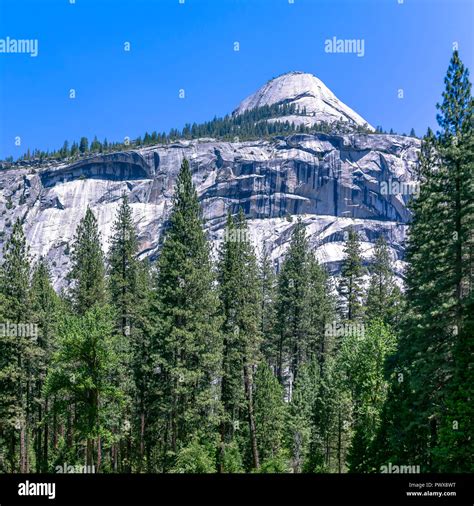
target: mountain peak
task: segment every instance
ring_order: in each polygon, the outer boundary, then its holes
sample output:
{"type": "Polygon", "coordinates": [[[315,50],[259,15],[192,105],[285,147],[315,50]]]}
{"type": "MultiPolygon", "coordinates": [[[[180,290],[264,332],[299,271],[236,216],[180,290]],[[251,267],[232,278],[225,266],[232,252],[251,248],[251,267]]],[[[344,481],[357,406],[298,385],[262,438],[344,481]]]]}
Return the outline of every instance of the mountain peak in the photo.
{"type": "Polygon", "coordinates": [[[351,124],[356,127],[367,124],[369,128],[373,128],[363,118],[337,98],[334,94],[322,81],[312,74],[299,71],[292,71],[274,78],[269,81],[253,94],[242,101],[232,114],[237,115],[253,108],[276,104],[293,104],[299,109],[300,113],[305,110],[307,114],[278,119],[282,121],[288,120],[298,124],[313,125],[320,122],[333,123],[340,121],[351,124]]]}

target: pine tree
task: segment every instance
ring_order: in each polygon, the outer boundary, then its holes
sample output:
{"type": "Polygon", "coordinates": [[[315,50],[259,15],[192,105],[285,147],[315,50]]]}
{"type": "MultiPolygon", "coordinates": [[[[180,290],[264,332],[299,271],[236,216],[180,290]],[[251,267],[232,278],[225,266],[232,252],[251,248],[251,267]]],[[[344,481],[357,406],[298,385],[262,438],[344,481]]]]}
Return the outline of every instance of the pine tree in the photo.
{"type": "Polygon", "coordinates": [[[219,304],[209,254],[209,248],[203,232],[199,203],[192,179],[188,161],[184,159],[177,179],[173,207],[158,264],[156,299],[154,305],[154,317],[157,323],[152,345],[155,358],[153,394],[150,404],[156,424],[150,435],[150,440],[155,442],[154,458],[158,466],[165,470],[174,465],[176,453],[196,435],[204,441],[214,437],[217,427],[219,406],[216,400],[216,382],[221,361],[220,323],[218,315],[219,304]]]}
{"type": "Polygon", "coordinates": [[[362,278],[364,271],[360,249],[359,237],[356,231],[351,226],[348,231],[347,239],[344,250],[345,256],[342,265],[339,286],[338,288],[341,300],[341,312],[344,318],[350,321],[355,321],[361,319],[363,315],[363,308],[362,301],[363,293],[362,278]]]}
{"type": "MultiPolygon", "coordinates": [[[[126,401],[123,408],[123,417],[127,420],[132,420],[141,427],[137,432],[136,426],[131,431],[135,433],[140,432],[140,449],[143,444],[143,430],[141,430],[143,409],[139,409],[140,417],[133,417],[133,398],[143,407],[142,391],[141,387],[137,392],[134,377],[133,365],[134,361],[133,352],[137,351],[134,343],[142,341],[142,336],[136,335],[144,331],[139,324],[139,315],[144,309],[148,309],[145,299],[139,291],[138,283],[139,265],[137,258],[138,242],[132,216],[132,212],[125,194],[123,194],[120,206],[113,227],[110,248],[108,254],[108,284],[110,299],[115,313],[116,329],[120,336],[118,341],[120,345],[123,376],[119,381],[126,396],[126,401]]],[[[119,440],[114,451],[119,453],[118,466],[125,462],[130,463],[132,458],[130,446],[127,441],[119,440]]],[[[117,433],[123,433],[123,425],[122,420],[118,420],[117,433]]],[[[141,450],[140,451],[140,460],[144,458],[141,450]]]]}
{"type": "Polygon", "coordinates": [[[259,468],[258,445],[255,424],[253,400],[253,372],[259,360],[261,333],[261,304],[257,263],[253,248],[249,240],[245,217],[241,208],[238,216],[235,220],[229,214],[225,234],[225,239],[220,254],[219,279],[221,303],[224,315],[223,330],[224,343],[223,350],[222,393],[221,397],[224,410],[221,432],[223,448],[232,443],[235,432],[235,425],[243,422],[248,424],[249,441],[246,442],[252,456],[252,467],[259,468]]]}
{"type": "Polygon", "coordinates": [[[401,292],[395,281],[388,248],[385,238],[381,234],[375,243],[374,254],[370,270],[371,276],[367,293],[366,310],[366,317],[367,321],[379,319],[393,326],[400,322],[401,304],[401,292]]]}
{"type": "Polygon", "coordinates": [[[268,248],[264,244],[260,261],[259,271],[260,275],[261,297],[261,329],[262,341],[262,353],[269,365],[276,371],[278,354],[277,337],[275,331],[276,303],[276,277],[268,248]]]}
{"type": "Polygon", "coordinates": [[[307,301],[307,305],[310,310],[310,324],[313,331],[313,338],[310,342],[308,353],[308,363],[310,363],[316,358],[321,370],[327,357],[331,355],[334,351],[335,345],[335,338],[326,331],[329,325],[334,321],[335,307],[335,302],[331,290],[328,274],[325,268],[319,264],[312,254],[310,256],[308,278],[309,283],[307,301]]]}
{"type": "Polygon", "coordinates": [[[90,151],[93,152],[98,152],[101,148],[102,147],[100,141],[98,141],[97,136],[94,136],[94,138],[92,142],[91,141],[90,151]]]}
{"type": "Polygon", "coordinates": [[[474,413],[472,400],[474,396],[474,344],[472,340],[474,324],[474,181],[474,105],[468,71],[460,60],[458,51],[454,51],[445,80],[446,89],[443,93],[443,102],[437,106],[440,112],[437,119],[442,130],[437,135],[437,148],[442,163],[446,168],[446,202],[450,215],[446,225],[450,240],[447,249],[445,258],[448,262],[448,267],[444,273],[442,287],[445,293],[451,294],[452,307],[442,307],[450,321],[452,330],[451,334],[454,372],[452,378],[448,381],[444,408],[440,423],[438,444],[434,451],[434,465],[437,470],[453,472],[474,471],[474,466],[470,457],[474,443],[474,430],[472,424],[474,413]]]}
{"type": "Polygon", "coordinates": [[[43,394],[43,388],[56,344],[58,319],[60,314],[60,301],[52,286],[50,273],[48,265],[44,258],[40,258],[35,266],[32,277],[31,296],[33,319],[39,330],[37,357],[35,364],[35,382],[33,388],[35,428],[34,433],[34,442],[36,466],[36,472],[48,472],[50,437],[51,430],[48,423],[50,400],[48,396],[43,394]]]}
{"type": "Polygon", "coordinates": [[[303,224],[299,219],[292,233],[291,242],[280,271],[278,282],[277,317],[278,349],[277,375],[282,383],[286,382],[286,372],[287,368],[293,382],[296,378],[299,366],[306,360],[310,344],[314,342],[314,330],[311,325],[311,309],[307,303],[309,288],[309,275],[311,255],[303,224]]]}
{"type": "Polygon", "coordinates": [[[308,456],[305,461],[303,471],[308,472],[334,472],[341,473],[346,471],[346,462],[352,436],[352,411],[353,407],[351,393],[347,386],[347,380],[344,367],[339,357],[330,354],[325,360],[319,375],[319,387],[315,391],[315,398],[312,408],[311,431],[308,456]]]}
{"type": "Polygon", "coordinates": [[[89,151],[88,143],[88,139],[85,137],[81,137],[78,149],[79,149],[80,153],[84,154],[85,153],[89,151]]]}
{"type": "Polygon", "coordinates": [[[72,266],[68,277],[72,284],[71,292],[73,307],[78,314],[84,314],[96,304],[103,304],[105,301],[105,276],[104,261],[97,221],[92,211],[88,208],[84,217],[78,225],[74,239],[71,256],[72,266]]]}
{"type": "Polygon", "coordinates": [[[286,437],[291,457],[291,465],[293,472],[298,473],[307,467],[312,431],[312,421],[313,411],[320,386],[320,374],[321,364],[314,358],[309,364],[305,364],[301,369],[296,381],[289,406],[289,414],[286,427],[287,433],[286,437]]]}
{"type": "Polygon", "coordinates": [[[60,416],[71,419],[73,425],[68,444],[76,451],[77,459],[82,457],[87,466],[95,466],[97,473],[101,470],[103,452],[104,448],[109,448],[114,436],[113,429],[123,398],[123,393],[118,383],[120,364],[118,352],[117,340],[113,333],[113,319],[109,305],[96,305],[80,316],[63,314],[58,324],[58,341],[52,364],[46,380],[45,393],[54,399],[54,411],[60,416]],[[73,405],[73,412],[68,408],[73,405]]]}
{"type": "Polygon", "coordinates": [[[393,444],[386,449],[386,454],[402,462],[420,466],[425,471],[447,470],[460,471],[471,469],[466,458],[473,441],[472,426],[468,421],[473,416],[471,399],[473,386],[472,347],[472,275],[473,270],[472,235],[474,215],[472,202],[473,178],[472,144],[473,131],[471,86],[468,79],[468,73],[455,50],[448,70],[438,122],[442,130],[435,136],[430,130],[424,138],[420,158],[420,173],[421,187],[419,195],[412,203],[413,217],[407,250],[407,316],[401,333],[395,368],[396,376],[404,378],[400,385],[394,382],[390,399],[392,404],[386,410],[388,418],[384,423],[388,439],[393,444]]]}
{"type": "Polygon", "coordinates": [[[395,337],[387,326],[380,320],[373,320],[368,326],[360,327],[365,330],[359,334],[355,332],[345,337],[340,353],[340,363],[345,369],[347,387],[351,392],[351,397],[353,405],[353,424],[354,434],[348,457],[349,469],[353,472],[368,472],[372,470],[372,458],[371,453],[380,423],[382,410],[387,396],[388,384],[385,378],[386,359],[395,351],[395,337]]]}
{"type": "Polygon", "coordinates": [[[255,381],[255,422],[257,437],[259,456],[261,460],[261,472],[286,472],[288,467],[288,461],[284,446],[284,439],[286,415],[286,406],[283,399],[283,390],[281,385],[267,364],[263,363],[258,366],[255,381]]]}
{"type": "Polygon", "coordinates": [[[108,267],[109,289],[112,303],[117,312],[117,327],[121,334],[126,335],[130,335],[130,327],[132,315],[136,307],[138,262],[136,258],[138,251],[138,242],[135,229],[133,222],[131,209],[128,203],[128,199],[124,193],[121,204],[117,214],[116,220],[113,226],[111,243],[108,255],[108,267]]]}
{"type": "MultiPolygon", "coordinates": [[[[147,396],[149,388],[149,377],[151,373],[150,352],[150,340],[151,324],[148,315],[150,304],[150,288],[151,282],[148,261],[141,262],[137,259],[138,249],[138,240],[128,199],[124,194],[114,223],[111,244],[108,254],[108,284],[111,303],[114,309],[117,330],[120,334],[122,369],[125,375],[120,381],[128,402],[124,407],[124,418],[132,420],[133,441],[136,446],[133,456],[127,440],[120,441],[117,450],[120,454],[118,466],[135,459],[139,471],[144,467],[146,452],[146,443],[145,436],[147,421],[147,396]]],[[[119,419],[119,432],[123,431],[123,425],[119,419]]]]}
{"type": "Polygon", "coordinates": [[[13,227],[12,232],[4,247],[3,261],[0,272],[0,292],[3,298],[3,312],[8,328],[4,329],[1,339],[0,370],[1,399],[0,410],[0,438],[8,449],[6,458],[10,471],[29,472],[29,440],[31,421],[31,386],[33,379],[33,371],[37,348],[32,333],[23,331],[31,323],[30,292],[30,271],[29,252],[21,222],[18,218],[13,227]],[[19,455],[16,454],[16,448],[19,443],[19,455]]]}
{"type": "Polygon", "coordinates": [[[148,407],[150,398],[153,373],[153,363],[151,343],[151,338],[153,334],[153,323],[150,313],[151,303],[153,295],[152,288],[152,278],[150,265],[147,259],[138,263],[137,268],[136,298],[135,300],[136,308],[134,312],[134,322],[130,338],[131,367],[134,387],[133,392],[133,418],[135,422],[133,428],[137,449],[135,456],[137,463],[137,472],[141,471],[145,465],[150,466],[150,446],[146,436],[147,430],[150,420],[148,407]]]}

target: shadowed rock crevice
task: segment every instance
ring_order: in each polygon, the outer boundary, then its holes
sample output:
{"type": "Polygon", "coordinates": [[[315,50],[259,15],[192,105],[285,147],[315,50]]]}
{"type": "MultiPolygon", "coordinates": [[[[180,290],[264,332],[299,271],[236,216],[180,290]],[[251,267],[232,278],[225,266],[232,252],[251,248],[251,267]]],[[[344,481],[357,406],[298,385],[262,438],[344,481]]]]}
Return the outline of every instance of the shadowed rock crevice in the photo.
{"type": "Polygon", "coordinates": [[[147,179],[152,177],[152,172],[150,168],[143,158],[137,152],[128,152],[124,153],[116,153],[105,155],[101,155],[83,160],[63,168],[43,171],[40,176],[43,187],[48,188],[60,183],[70,182],[79,179],[101,179],[114,181],[142,179],[147,179]]]}

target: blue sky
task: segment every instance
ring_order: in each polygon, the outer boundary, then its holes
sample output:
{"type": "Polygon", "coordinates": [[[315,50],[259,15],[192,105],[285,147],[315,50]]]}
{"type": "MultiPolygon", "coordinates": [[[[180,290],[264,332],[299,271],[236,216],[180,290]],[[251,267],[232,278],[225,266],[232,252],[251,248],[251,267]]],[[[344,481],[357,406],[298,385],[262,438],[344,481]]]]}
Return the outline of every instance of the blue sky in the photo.
{"type": "Polygon", "coordinates": [[[0,38],[38,39],[38,57],[22,54],[0,54],[0,158],[11,155],[17,157],[29,148],[52,149],[60,147],[65,139],[78,140],[82,135],[122,141],[125,136],[133,138],[147,131],[162,131],[196,121],[200,122],[231,112],[239,102],[271,78],[293,69],[314,73],[344,102],[372,124],[407,133],[413,126],[418,134],[426,131],[427,126],[435,126],[436,104],[440,97],[453,43],[457,41],[464,63],[474,72],[474,2],[470,0],[395,0],[283,0],[185,0],[183,5],[177,0],[76,0],[74,5],[68,0],[0,0],[0,38]],[[325,40],[335,36],[341,39],[365,39],[365,55],[324,53],[325,40]],[[69,99],[69,89],[75,89],[76,99],[69,99]],[[179,89],[185,89],[185,99],[179,99],[179,89]],[[403,89],[404,99],[397,98],[398,89],[403,89]],[[240,52],[233,51],[236,40],[240,45],[240,52]],[[14,146],[17,135],[21,140],[21,146],[14,146]],[[124,51],[125,42],[130,42],[130,51],[124,51]]]}

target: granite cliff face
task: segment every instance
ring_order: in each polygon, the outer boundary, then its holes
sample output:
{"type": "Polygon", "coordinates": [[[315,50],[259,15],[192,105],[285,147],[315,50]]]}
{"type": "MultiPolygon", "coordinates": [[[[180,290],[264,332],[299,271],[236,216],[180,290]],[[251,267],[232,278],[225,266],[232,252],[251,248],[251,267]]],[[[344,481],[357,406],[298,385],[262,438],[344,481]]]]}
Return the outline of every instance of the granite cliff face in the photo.
{"type": "Polygon", "coordinates": [[[201,139],[88,157],[72,163],[35,167],[28,165],[0,171],[0,244],[4,241],[17,217],[22,217],[33,257],[45,256],[49,259],[56,289],[64,285],[64,277],[69,267],[70,244],[78,224],[89,205],[97,216],[105,250],[107,250],[115,214],[123,191],[128,194],[139,234],[141,255],[155,257],[159,254],[161,230],[171,209],[174,183],[182,160],[185,156],[189,161],[202,206],[207,231],[215,247],[221,239],[227,211],[236,212],[242,206],[248,218],[251,236],[260,251],[265,243],[276,263],[280,261],[287,247],[297,216],[301,216],[309,235],[312,248],[333,274],[338,272],[343,252],[344,231],[353,224],[361,236],[364,257],[369,258],[376,239],[381,233],[388,239],[397,271],[403,271],[403,244],[410,215],[405,205],[411,195],[384,191],[383,185],[389,182],[414,183],[420,140],[413,138],[394,135],[354,134],[340,135],[314,134],[297,134],[273,139],[242,142],[225,142],[212,139],[201,139]]]}

